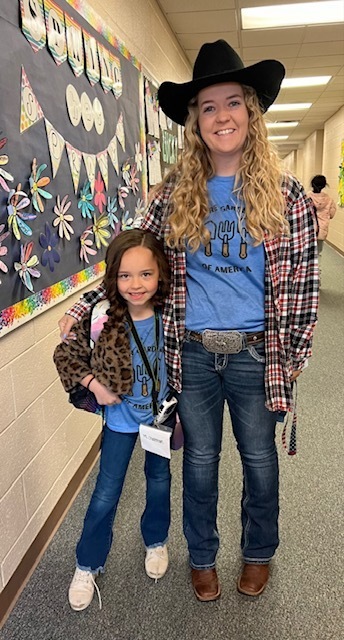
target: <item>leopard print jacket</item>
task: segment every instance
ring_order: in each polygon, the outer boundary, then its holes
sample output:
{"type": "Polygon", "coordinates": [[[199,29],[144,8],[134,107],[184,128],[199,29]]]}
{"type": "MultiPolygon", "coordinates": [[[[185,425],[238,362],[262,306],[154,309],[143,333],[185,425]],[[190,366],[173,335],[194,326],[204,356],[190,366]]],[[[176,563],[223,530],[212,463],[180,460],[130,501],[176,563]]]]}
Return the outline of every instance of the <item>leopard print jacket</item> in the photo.
{"type": "Polygon", "coordinates": [[[130,394],[133,383],[132,361],[128,336],[123,327],[113,327],[109,333],[102,330],[93,348],[90,347],[90,314],[86,314],[81,321],[73,326],[73,331],[76,336],[76,340],[70,340],[68,344],[60,343],[54,351],[53,359],[63,386],[66,392],[72,391],[87,374],[93,374],[98,381],[116,394],[130,394]]]}

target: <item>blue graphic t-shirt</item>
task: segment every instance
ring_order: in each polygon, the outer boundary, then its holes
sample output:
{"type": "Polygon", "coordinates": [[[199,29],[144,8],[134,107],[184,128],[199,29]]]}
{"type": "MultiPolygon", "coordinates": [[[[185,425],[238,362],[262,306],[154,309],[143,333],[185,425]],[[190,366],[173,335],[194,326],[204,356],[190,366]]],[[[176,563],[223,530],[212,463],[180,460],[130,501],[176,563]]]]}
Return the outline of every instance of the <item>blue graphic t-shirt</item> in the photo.
{"type": "Polygon", "coordinates": [[[186,329],[200,332],[206,329],[221,330],[235,330],[251,332],[264,330],[264,282],[265,256],[263,244],[253,247],[253,240],[246,230],[244,218],[241,232],[237,212],[239,208],[237,199],[233,193],[234,177],[213,176],[208,182],[210,213],[205,223],[210,233],[210,242],[205,246],[201,245],[195,253],[187,250],[187,270],[186,329]]]}
{"type": "MultiPolygon", "coordinates": [[[[152,393],[152,381],[147,371],[137,346],[130,332],[130,341],[134,378],[132,395],[123,395],[121,405],[107,406],[105,410],[105,418],[107,426],[114,431],[130,433],[138,432],[140,423],[153,424],[152,393]]],[[[134,322],[137,333],[145,349],[153,371],[156,357],[155,320],[154,315],[149,318],[134,322]]],[[[167,374],[164,355],[163,330],[161,315],[159,321],[158,375],[160,384],[159,398],[159,405],[168,394],[167,374]]]]}

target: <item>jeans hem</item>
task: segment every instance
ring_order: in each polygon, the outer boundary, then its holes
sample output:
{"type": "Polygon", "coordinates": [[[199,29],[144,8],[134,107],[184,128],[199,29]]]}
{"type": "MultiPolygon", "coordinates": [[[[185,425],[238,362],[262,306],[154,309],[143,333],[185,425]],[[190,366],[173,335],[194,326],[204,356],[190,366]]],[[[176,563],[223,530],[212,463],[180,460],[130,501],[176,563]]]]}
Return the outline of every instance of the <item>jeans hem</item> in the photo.
{"type": "Polygon", "coordinates": [[[155,548],[166,545],[168,541],[168,538],[164,538],[166,539],[162,542],[152,543],[154,544],[149,545],[145,545],[146,550],[155,548]]]}
{"type": "Polygon", "coordinates": [[[77,561],[76,566],[77,568],[83,571],[88,571],[92,573],[93,575],[97,575],[104,572],[105,571],[104,566],[101,566],[96,569],[92,569],[90,566],[86,566],[80,565],[77,561]]]}
{"type": "Polygon", "coordinates": [[[190,560],[189,564],[192,569],[201,570],[212,569],[216,567],[215,562],[201,565],[197,565],[195,564],[190,560]]]}
{"type": "Polygon", "coordinates": [[[253,564],[257,565],[258,564],[265,565],[269,564],[272,559],[273,556],[269,557],[271,558],[249,558],[243,557],[243,560],[245,564],[253,564]]]}

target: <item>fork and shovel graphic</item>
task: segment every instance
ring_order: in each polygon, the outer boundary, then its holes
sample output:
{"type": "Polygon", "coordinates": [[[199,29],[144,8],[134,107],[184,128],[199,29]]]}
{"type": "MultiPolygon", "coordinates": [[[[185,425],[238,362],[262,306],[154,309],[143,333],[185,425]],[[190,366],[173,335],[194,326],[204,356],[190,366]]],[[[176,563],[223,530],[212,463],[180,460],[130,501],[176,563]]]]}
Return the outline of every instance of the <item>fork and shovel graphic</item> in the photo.
{"type": "Polygon", "coordinates": [[[223,257],[229,257],[230,253],[230,249],[229,242],[233,239],[235,231],[235,225],[234,221],[227,220],[219,223],[218,236],[222,241],[222,253],[223,257]]]}

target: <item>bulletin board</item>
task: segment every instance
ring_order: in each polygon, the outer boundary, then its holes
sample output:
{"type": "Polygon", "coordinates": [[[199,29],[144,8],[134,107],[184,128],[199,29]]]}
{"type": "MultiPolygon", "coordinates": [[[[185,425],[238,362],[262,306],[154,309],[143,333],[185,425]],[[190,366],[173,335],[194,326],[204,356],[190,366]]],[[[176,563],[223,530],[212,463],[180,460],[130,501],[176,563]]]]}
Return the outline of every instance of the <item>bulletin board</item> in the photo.
{"type": "Polygon", "coordinates": [[[151,187],[159,183],[165,175],[168,170],[177,162],[178,154],[183,147],[183,132],[184,128],[165,116],[165,115],[159,107],[158,96],[158,87],[145,76],[144,81],[145,113],[146,143],[147,173],[148,175],[148,186],[151,187]]]}
{"type": "Polygon", "coordinates": [[[107,245],[120,230],[131,226],[135,217],[142,214],[147,186],[145,155],[143,79],[140,63],[116,37],[86,3],[76,0],[3,0],[0,21],[1,86],[0,105],[0,337],[100,276],[104,273],[104,259],[107,245]]]}

